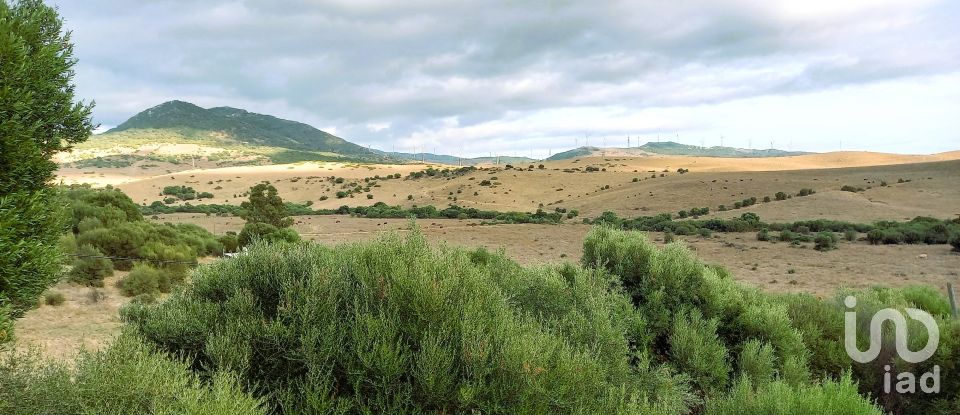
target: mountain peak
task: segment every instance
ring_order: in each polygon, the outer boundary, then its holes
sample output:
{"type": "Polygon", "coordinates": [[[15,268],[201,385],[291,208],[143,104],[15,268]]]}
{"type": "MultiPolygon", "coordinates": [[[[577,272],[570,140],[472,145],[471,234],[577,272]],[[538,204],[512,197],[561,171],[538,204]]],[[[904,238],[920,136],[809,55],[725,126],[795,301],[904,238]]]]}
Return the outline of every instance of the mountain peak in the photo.
{"type": "Polygon", "coordinates": [[[283,148],[293,150],[327,152],[349,155],[365,154],[370,153],[367,149],[305,124],[225,106],[206,109],[185,101],[172,100],[147,109],[135,115],[123,123],[104,134],[108,134],[130,130],[169,130],[186,137],[208,137],[212,135],[243,143],[283,148]]]}

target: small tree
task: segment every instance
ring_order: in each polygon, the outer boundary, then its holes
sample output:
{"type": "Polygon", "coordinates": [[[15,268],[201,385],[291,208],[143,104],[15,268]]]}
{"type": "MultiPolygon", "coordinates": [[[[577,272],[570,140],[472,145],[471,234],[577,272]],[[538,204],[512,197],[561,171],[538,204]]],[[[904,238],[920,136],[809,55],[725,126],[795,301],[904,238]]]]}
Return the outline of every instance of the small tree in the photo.
{"type": "Polygon", "coordinates": [[[249,223],[263,223],[268,224],[277,228],[285,228],[290,226],[294,222],[289,216],[283,201],[275,187],[267,183],[261,183],[252,187],[249,192],[249,201],[241,203],[242,212],[240,216],[249,223]]]}
{"type": "Polygon", "coordinates": [[[38,0],[0,1],[0,344],[12,338],[12,320],[36,304],[38,298],[60,275],[60,263],[57,242],[63,231],[59,204],[50,185],[58,165],[50,159],[54,154],[69,149],[70,145],[86,140],[93,128],[91,117],[92,104],[75,102],[73,80],[75,60],[69,33],[63,30],[63,22],[55,9],[38,0]]]}

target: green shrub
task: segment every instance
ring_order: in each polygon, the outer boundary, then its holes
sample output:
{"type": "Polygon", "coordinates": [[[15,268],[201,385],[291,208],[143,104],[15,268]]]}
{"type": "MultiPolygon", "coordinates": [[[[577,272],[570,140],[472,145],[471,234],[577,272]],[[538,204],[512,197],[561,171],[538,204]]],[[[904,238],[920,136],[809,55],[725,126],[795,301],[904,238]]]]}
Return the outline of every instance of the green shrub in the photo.
{"type": "Polygon", "coordinates": [[[844,239],[850,242],[852,242],[856,241],[858,236],[858,232],[852,229],[848,229],[844,231],[844,239]]]}
{"type": "Polygon", "coordinates": [[[738,362],[739,376],[742,378],[748,378],[756,385],[762,386],[774,381],[777,368],[776,363],[776,359],[773,348],[770,344],[756,340],[750,340],[743,345],[743,349],[740,354],[738,362]]]}
{"type": "Polygon", "coordinates": [[[697,310],[691,310],[675,318],[669,339],[671,357],[681,372],[689,375],[698,387],[710,394],[722,390],[726,385],[731,369],[728,362],[726,348],[717,335],[718,319],[704,319],[701,313],[697,310]]]}
{"type": "Polygon", "coordinates": [[[293,229],[287,228],[279,229],[271,225],[264,223],[247,223],[241,231],[238,237],[238,242],[240,247],[244,247],[249,245],[258,240],[266,242],[296,242],[300,240],[299,236],[293,229]]]}
{"type": "Polygon", "coordinates": [[[203,380],[190,372],[188,366],[150,348],[134,337],[126,334],[121,336],[105,349],[95,353],[83,352],[74,363],[68,365],[44,360],[36,354],[20,352],[0,357],[0,413],[12,415],[45,414],[132,414],[146,413],[167,414],[265,414],[263,402],[243,392],[235,376],[225,373],[214,373],[210,379],[203,380]]]}
{"type": "Polygon", "coordinates": [[[239,246],[239,242],[238,235],[234,232],[231,231],[226,234],[219,237],[218,239],[222,246],[224,252],[233,253],[238,251],[239,246]]]}
{"type": "Polygon", "coordinates": [[[131,299],[131,303],[143,305],[148,305],[153,304],[157,302],[157,295],[153,293],[145,293],[137,295],[131,299]]]}
{"type": "Polygon", "coordinates": [[[69,280],[75,283],[88,286],[99,287],[103,287],[103,279],[113,275],[113,265],[110,259],[104,258],[102,252],[90,245],[83,244],[77,249],[77,257],[73,263],[72,269],[69,274],[69,280]]]}
{"type": "Polygon", "coordinates": [[[117,286],[120,290],[122,294],[129,297],[138,296],[142,294],[156,294],[170,291],[170,278],[161,271],[147,264],[136,264],[127,276],[118,281],[117,286]]]}
{"type": "Polygon", "coordinates": [[[787,199],[787,195],[786,193],[781,191],[782,192],[777,192],[775,195],[775,200],[780,201],[786,200],[787,199]]]}
{"type": "Polygon", "coordinates": [[[953,247],[953,251],[960,252],[960,233],[957,233],[952,236],[949,243],[953,247]]]}
{"type": "Polygon", "coordinates": [[[6,304],[0,304],[0,349],[2,349],[4,345],[12,341],[14,337],[13,331],[14,329],[14,323],[12,315],[12,307],[6,304]]]}
{"type": "Polygon", "coordinates": [[[143,265],[153,266],[161,270],[164,277],[167,283],[162,280],[159,287],[161,292],[169,292],[169,283],[179,283],[184,280],[190,268],[196,265],[196,253],[191,247],[184,245],[167,245],[157,242],[151,242],[146,244],[140,249],[141,257],[148,261],[143,265]]]}
{"type": "MultiPolygon", "coordinates": [[[[9,316],[17,318],[25,311],[35,306],[42,293],[60,277],[62,260],[58,248],[58,239],[64,230],[61,209],[55,194],[51,189],[33,192],[14,192],[0,195],[0,308],[9,305],[9,316]]],[[[1,138],[4,131],[0,131],[1,138]]],[[[6,155],[0,155],[1,159],[6,155]]]]}
{"type": "Polygon", "coordinates": [[[830,232],[819,232],[814,238],[815,249],[821,251],[826,251],[836,249],[837,245],[838,238],[834,233],[830,232]]]}
{"type": "Polygon", "coordinates": [[[668,231],[664,233],[663,239],[664,243],[670,243],[674,242],[675,238],[673,233],[668,231]]]}
{"type": "Polygon", "coordinates": [[[65,297],[63,293],[57,292],[48,292],[44,294],[44,304],[52,306],[57,306],[62,305],[65,301],[65,297]]]}
{"type": "Polygon", "coordinates": [[[431,248],[419,231],[403,238],[390,234],[374,241],[331,247],[306,244],[256,244],[244,255],[197,269],[191,285],[156,306],[126,308],[122,315],[151,344],[191,359],[188,364],[204,376],[222,370],[234,373],[257,395],[269,397],[272,410],[284,413],[324,413],[337,408],[346,413],[612,413],[687,413],[693,401],[681,377],[674,377],[667,368],[630,360],[632,345],[644,345],[644,322],[608,275],[568,265],[525,269],[501,254],[476,255],[456,248],[431,248]]]}
{"type": "Polygon", "coordinates": [[[771,414],[800,415],[806,414],[843,415],[879,415],[884,412],[870,401],[858,394],[857,387],[848,374],[837,380],[825,380],[821,384],[794,386],[782,381],[777,381],[757,386],[746,377],[737,382],[730,392],[724,397],[707,401],[704,413],[708,415],[771,414]]]}
{"type": "Polygon", "coordinates": [[[792,242],[798,239],[799,235],[798,235],[794,232],[788,230],[784,230],[780,232],[779,236],[779,240],[783,242],[792,242]]]}
{"type": "Polygon", "coordinates": [[[764,229],[762,229],[757,233],[756,237],[758,241],[770,241],[771,239],[769,232],[765,227],[764,229]]]}

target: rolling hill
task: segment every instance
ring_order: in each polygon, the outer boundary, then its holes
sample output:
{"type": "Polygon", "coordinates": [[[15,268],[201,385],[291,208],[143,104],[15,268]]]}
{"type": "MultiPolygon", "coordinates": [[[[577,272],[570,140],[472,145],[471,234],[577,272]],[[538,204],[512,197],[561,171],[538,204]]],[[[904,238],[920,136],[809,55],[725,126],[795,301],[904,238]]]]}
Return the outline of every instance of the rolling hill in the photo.
{"type": "Polygon", "coordinates": [[[563,160],[581,157],[598,156],[608,156],[633,157],[653,155],[666,155],[712,157],[746,158],[791,156],[809,154],[805,152],[796,152],[773,149],[747,149],[717,146],[711,147],[703,147],[668,141],[664,142],[649,142],[638,147],[620,148],[581,147],[558,153],[551,156],[546,160],[563,160]]]}
{"type": "Polygon", "coordinates": [[[206,109],[184,101],[169,101],[136,114],[125,122],[103,134],[99,139],[107,139],[113,134],[136,130],[163,130],[176,133],[185,137],[217,137],[222,140],[231,140],[241,144],[283,148],[292,150],[333,153],[349,156],[359,156],[370,155],[370,150],[303,123],[288,120],[229,107],[218,107],[206,109]]]}

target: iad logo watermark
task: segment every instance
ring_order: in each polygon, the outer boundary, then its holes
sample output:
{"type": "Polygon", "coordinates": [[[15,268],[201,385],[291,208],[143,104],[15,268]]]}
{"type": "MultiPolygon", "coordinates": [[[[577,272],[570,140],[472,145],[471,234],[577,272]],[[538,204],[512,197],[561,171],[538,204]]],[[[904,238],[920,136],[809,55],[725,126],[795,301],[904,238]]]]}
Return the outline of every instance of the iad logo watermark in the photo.
{"type": "MultiPolygon", "coordinates": [[[[895,346],[898,356],[905,361],[911,363],[923,362],[933,356],[939,344],[939,329],[933,317],[923,310],[907,308],[906,313],[913,319],[923,323],[928,333],[927,344],[920,351],[910,351],[908,345],[907,320],[901,312],[895,309],[887,308],[876,312],[870,322],[870,342],[867,351],[860,351],[857,345],[857,311],[845,311],[845,336],[844,343],[847,354],[855,361],[861,363],[871,362],[879,356],[882,344],[882,327],[884,322],[889,321],[894,325],[895,346]]],[[[922,374],[919,380],[920,390],[925,393],[939,393],[940,385],[940,366],[935,364],[932,372],[922,374]]],[[[896,393],[915,393],[917,385],[916,375],[910,372],[904,372],[896,375],[897,382],[895,387],[896,393]]],[[[884,393],[891,393],[891,380],[890,365],[884,365],[884,393]]],[[[855,296],[847,296],[844,302],[847,308],[853,310],[857,304],[855,296]]]]}

